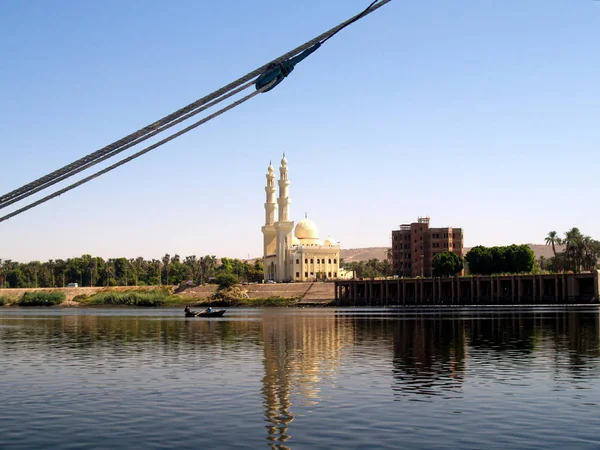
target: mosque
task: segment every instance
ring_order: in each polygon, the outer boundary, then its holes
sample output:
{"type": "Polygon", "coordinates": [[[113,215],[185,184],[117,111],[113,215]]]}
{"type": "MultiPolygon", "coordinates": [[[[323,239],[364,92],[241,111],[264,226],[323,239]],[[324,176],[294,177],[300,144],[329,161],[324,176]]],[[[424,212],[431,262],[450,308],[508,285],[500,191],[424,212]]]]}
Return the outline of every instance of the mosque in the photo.
{"type": "Polygon", "coordinates": [[[289,191],[290,181],[288,175],[287,160],[284,153],[279,170],[281,177],[278,181],[279,195],[276,201],[275,196],[276,191],[274,168],[270,163],[266,177],[267,181],[266,185],[265,224],[262,228],[264,239],[263,261],[264,265],[264,277],[265,281],[271,280],[279,282],[286,281],[308,281],[332,279],[338,278],[340,271],[340,244],[330,237],[321,242],[316,224],[306,216],[294,226],[294,222],[290,220],[290,204],[289,191]],[[277,221],[274,220],[277,212],[277,221]]]}

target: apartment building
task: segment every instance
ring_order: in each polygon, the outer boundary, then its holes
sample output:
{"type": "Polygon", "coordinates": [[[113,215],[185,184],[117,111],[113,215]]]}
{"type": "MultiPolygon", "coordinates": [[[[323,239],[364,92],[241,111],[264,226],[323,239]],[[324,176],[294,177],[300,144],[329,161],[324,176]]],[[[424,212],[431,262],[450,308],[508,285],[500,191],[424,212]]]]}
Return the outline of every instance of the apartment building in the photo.
{"type": "Polygon", "coordinates": [[[409,224],[401,224],[399,230],[392,230],[392,256],[394,272],[399,276],[414,277],[420,276],[427,277],[432,277],[432,260],[435,255],[444,251],[452,251],[463,258],[463,233],[461,228],[446,227],[442,228],[430,228],[430,217],[419,217],[417,222],[409,224]]]}

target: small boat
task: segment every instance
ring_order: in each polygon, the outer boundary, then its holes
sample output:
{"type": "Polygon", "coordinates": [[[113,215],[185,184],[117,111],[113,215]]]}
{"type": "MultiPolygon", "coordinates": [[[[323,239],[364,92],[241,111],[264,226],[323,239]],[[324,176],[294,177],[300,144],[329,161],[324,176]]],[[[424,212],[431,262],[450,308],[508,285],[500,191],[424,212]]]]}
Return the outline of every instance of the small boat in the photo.
{"type": "Polygon", "coordinates": [[[200,311],[193,311],[185,312],[185,317],[222,317],[226,311],[227,310],[221,309],[223,310],[214,310],[209,312],[208,310],[200,311]]]}

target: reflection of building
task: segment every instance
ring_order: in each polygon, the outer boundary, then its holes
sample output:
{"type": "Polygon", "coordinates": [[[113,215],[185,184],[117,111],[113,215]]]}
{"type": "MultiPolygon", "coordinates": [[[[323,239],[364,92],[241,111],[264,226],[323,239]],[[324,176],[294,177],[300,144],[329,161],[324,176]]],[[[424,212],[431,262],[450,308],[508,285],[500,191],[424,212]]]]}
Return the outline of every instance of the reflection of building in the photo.
{"type": "Polygon", "coordinates": [[[465,324],[462,320],[455,318],[448,320],[433,318],[417,318],[413,320],[399,321],[398,326],[394,333],[394,348],[393,371],[394,383],[392,388],[395,392],[407,395],[446,395],[448,391],[455,391],[461,387],[465,375],[467,348],[467,332],[465,324]]]}
{"type": "Polygon", "coordinates": [[[314,222],[306,217],[298,223],[294,230],[294,222],[290,220],[290,211],[289,184],[287,161],[285,154],[281,161],[279,185],[279,196],[275,202],[275,177],[273,165],[268,166],[266,193],[265,214],[265,224],[262,228],[264,239],[264,274],[265,280],[285,281],[301,281],[338,278],[340,248],[339,243],[330,237],[323,241],[319,240],[319,231],[314,222]],[[275,222],[275,214],[276,210],[279,214],[275,222]]]}
{"type": "Polygon", "coordinates": [[[275,448],[287,448],[280,445],[275,445],[275,441],[286,442],[291,438],[288,427],[294,419],[292,411],[292,397],[296,395],[300,404],[305,406],[318,403],[320,396],[320,386],[323,381],[335,377],[339,368],[343,345],[353,345],[353,328],[351,323],[337,320],[334,312],[319,312],[318,316],[296,314],[284,315],[280,312],[265,311],[263,318],[264,362],[263,392],[268,434],[267,440],[275,448]]]}
{"type": "Polygon", "coordinates": [[[394,272],[398,275],[413,277],[421,276],[432,277],[432,260],[435,255],[444,251],[451,251],[462,257],[463,253],[463,233],[461,228],[429,228],[430,217],[419,217],[416,223],[400,225],[400,229],[392,231],[392,255],[394,272]]]}

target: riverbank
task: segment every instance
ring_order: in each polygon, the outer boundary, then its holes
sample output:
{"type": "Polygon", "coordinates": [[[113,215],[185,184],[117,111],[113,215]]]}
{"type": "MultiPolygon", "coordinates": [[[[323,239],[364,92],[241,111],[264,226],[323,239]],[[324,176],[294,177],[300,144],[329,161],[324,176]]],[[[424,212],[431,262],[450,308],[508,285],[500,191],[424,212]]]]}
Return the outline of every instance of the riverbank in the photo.
{"type": "Polygon", "coordinates": [[[136,304],[137,298],[122,299],[129,294],[135,292],[138,298],[151,293],[157,298],[163,299],[158,306],[178,307],[188,304],[195,306],[236,306],[253,307],[326,305],[333,301],[335,292],[333,283],[282,283],[280,284],[262,284],[242,285],[238,286],[240,295],[235,299],[214,299],[214,295],[217,291],[217,285],[189,286],[139,286],[56,288],[34,288],[0,289],[0,305],[9,306],[16,306],[26,293],[35,292],[47,293],[60,292],[64,297],[64,301],[56,306],[65,307],[98,306],[103,305],[153,306],[146,303],[136,304]]]}

